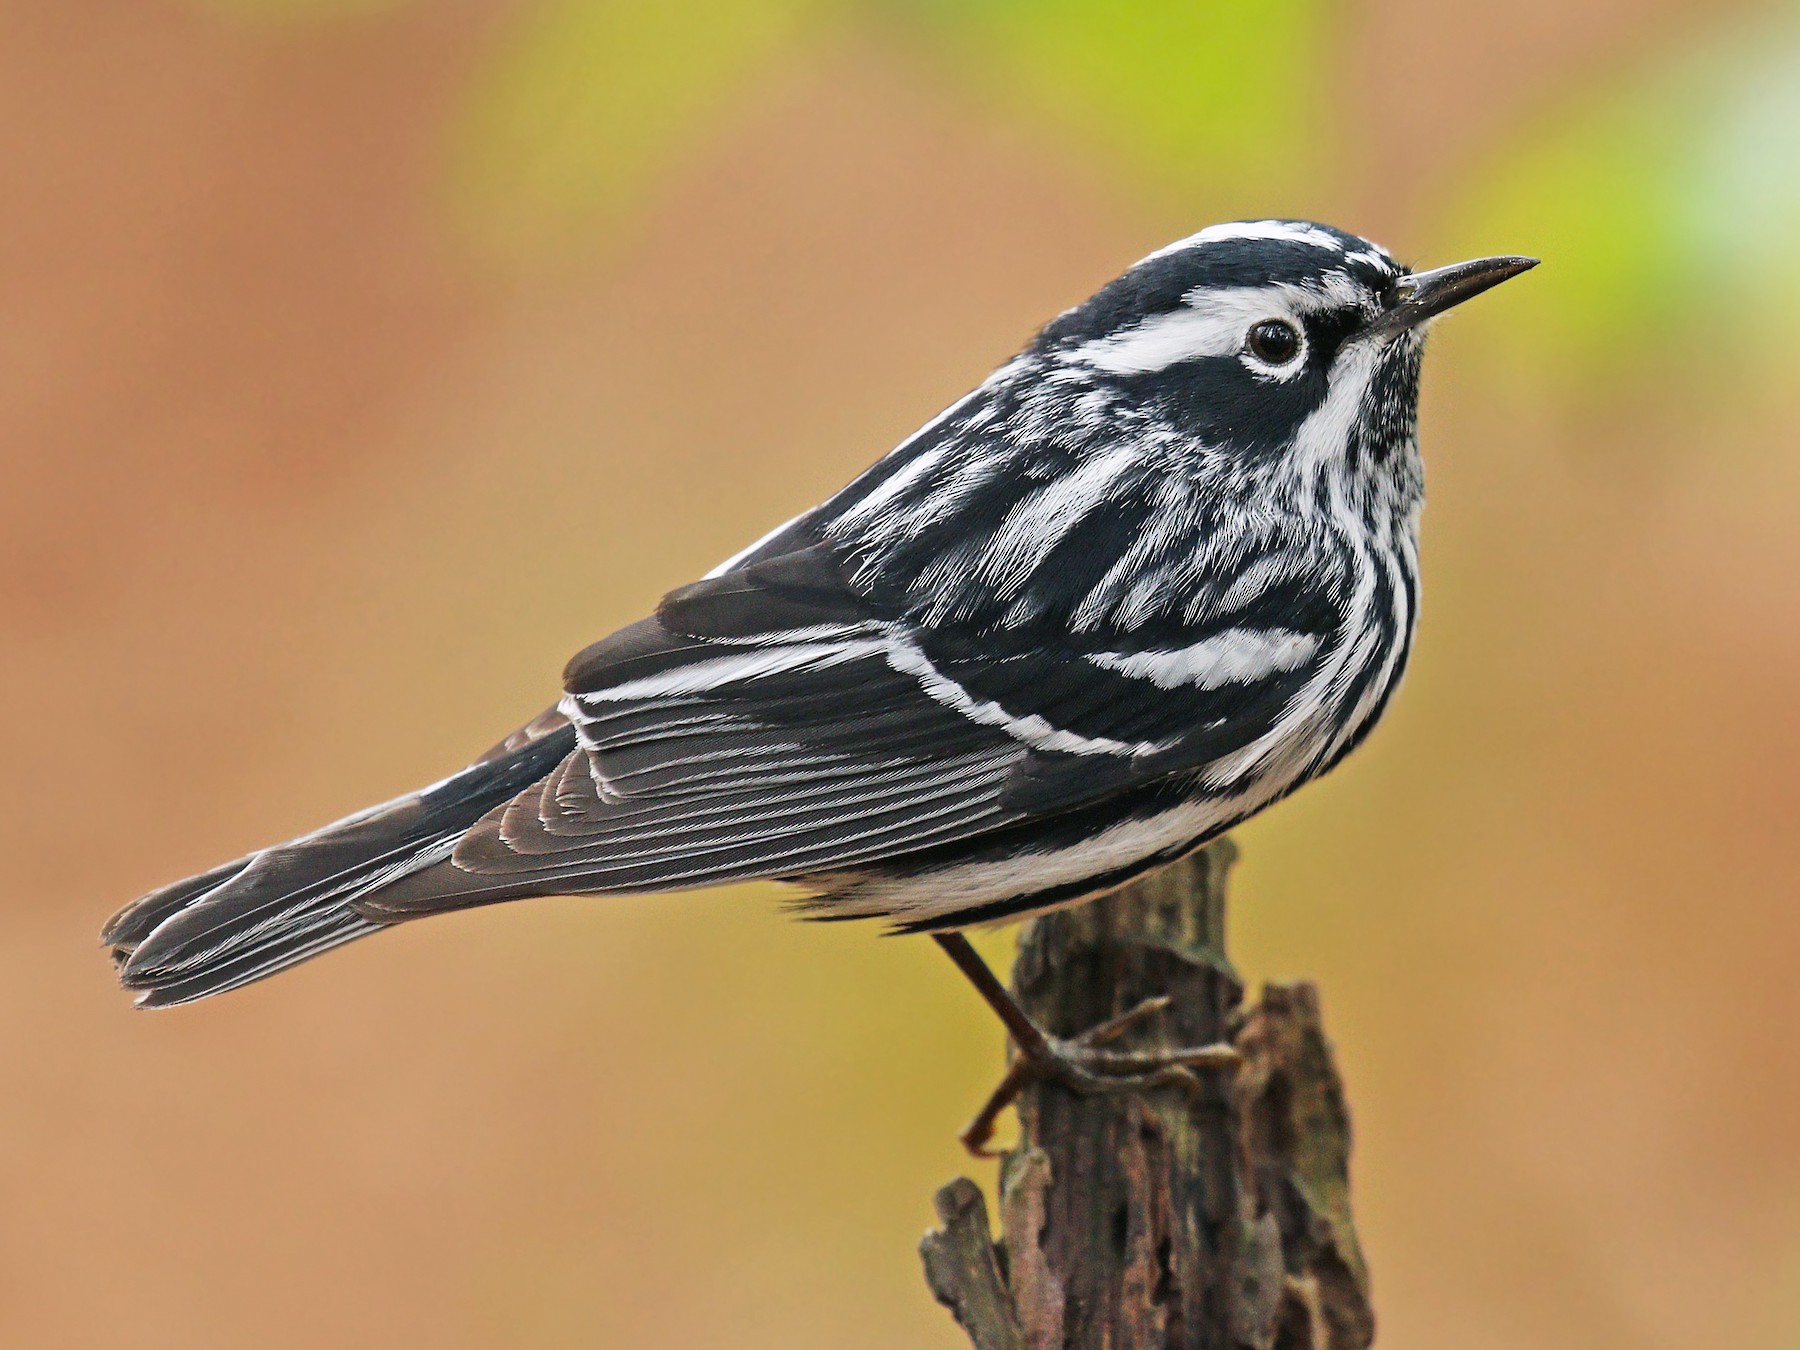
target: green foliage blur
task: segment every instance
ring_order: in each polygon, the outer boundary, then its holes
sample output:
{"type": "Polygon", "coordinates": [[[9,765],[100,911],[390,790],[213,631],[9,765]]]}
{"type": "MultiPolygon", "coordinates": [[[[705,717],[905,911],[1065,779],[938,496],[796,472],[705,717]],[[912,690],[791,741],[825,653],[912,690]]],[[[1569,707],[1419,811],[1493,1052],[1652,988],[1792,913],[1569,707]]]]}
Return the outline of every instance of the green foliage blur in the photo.
{"type": "MultiPolygon", "coordinates": [[[[445,186],[474,234],[504,249],[591,248],[675,171],[803,46],[849,28],[875,34],[955,85],[955,95],[1102,164],[1111,186],[1175,211],[1200,204],[1224,217],[1269,201],[1316,196],[1352,170],[1355,131],[1332,98],[1338,15],[1320,0],[1284,0],[1253,6],[1214,0],[754,0],[535,0],[517,6],[467,87],[448,149],[445,186]]],[[[1780,5],[1742,14],[1657,59],[1563,91],[1534,114],[1535,125],[1450,176],[1431,215],[1446,246],[1479,249],[1488,237],[1527,236],[1560,264],[1528,293],[1530,352],[1548,376],[1579,380],[1620,370],[1652,335],[1664,346],[1672,328],[1697,333],[1708,318],[1777,325],[1800,294],[1800,174],[1800,17],[1780,5]]],[[[418,0],[191,0],[206,9],[264,23],[326,22],[400,8],[418,0]]],[[[1358,78],[1405,80],[1402,68],[1356,72],[1358,78]]]]}

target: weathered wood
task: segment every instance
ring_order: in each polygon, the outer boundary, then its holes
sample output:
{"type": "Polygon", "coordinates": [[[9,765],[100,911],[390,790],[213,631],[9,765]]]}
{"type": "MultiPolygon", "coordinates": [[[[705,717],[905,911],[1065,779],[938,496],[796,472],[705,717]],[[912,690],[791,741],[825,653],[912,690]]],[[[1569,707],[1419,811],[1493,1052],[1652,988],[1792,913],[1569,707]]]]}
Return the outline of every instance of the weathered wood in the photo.
{"type": "Polygon", "coordinates": [[[1349,1120],[1311,986],[1269,986],[1255,1008],[1240,1008],[1242,987],[1225,954],[1225,879],[1236,850],[1224,840],[1111,896],[1037,919],[1023,932],[1013,978],[1015,993],[1039,1026],[1066,1038],[1161,993],[1173,997],[1168,1013],[1129,1033],[1134,1048],[1173,1047],[1232,1040],[1246,1059],[1236,1074],[1202,1074],[1199,1090],[1081,1096],[1053,1083],[1033,1083],[1019,1099],[1020,1141],[1002,1163],[999,1202],[1005,1232],[997,1248],[986,1240],[986,1208],[972,1182],[960,1181],[939,1194],[945,1234],[928,1237],[927,1268],[934,1292],[958,1313],[978,1349],[1015,1344],[1035,1350],[1363,1350],[1374,1337],[1366,1274],[1351,1222],[1348,1185],[1349,1120]],[[1016,1328],[1016,1343],[979,1334],[965,1311],[983,1299],[989,1324],[1016,1328]]]}
{"type": "Polygon", "coordinates": [[[928,1283],[936,1299],[949,1308],[977,1350],[1024,1350],[1024,1343],[1007,1286],[999,1268],[983,1197],[978,1187],[966,1178],[959,1178],[939,1189],[934,1202],[942,1228],[929,1232],[919,1245],[928,1283]]]}

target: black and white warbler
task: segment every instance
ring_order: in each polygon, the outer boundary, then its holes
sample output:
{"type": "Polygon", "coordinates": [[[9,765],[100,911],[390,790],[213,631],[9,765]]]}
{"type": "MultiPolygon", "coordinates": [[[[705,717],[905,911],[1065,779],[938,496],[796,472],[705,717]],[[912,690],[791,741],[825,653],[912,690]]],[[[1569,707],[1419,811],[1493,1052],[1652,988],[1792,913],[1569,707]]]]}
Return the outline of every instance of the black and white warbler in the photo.
{"type": "MultiPolygon", "coordinates": [[[[1369,241],[1315,223],[1268,221],[1215,226],[1158,251],[1046,326],[1021,353],[823,505],[800,515],[568,664],[563,700],[462,771],[428,788],[144,896],[110,921],[103,935],[142,1005],[176,1005],[234,988],[403,919],[530,895],[669,890],[761,877],[795,882],[814,917],[884,917],[904,931],[941,934],[1086,898],[1188,852],[1334,766],[1377,721],[1405,666],[1418,605],[1417,529],[1423,489],[1415,422],[1425,321],[1535,263],[1504,256],[1413,274],[1369,241]]],[[[944,942],[980,984],[972,949],[944,942]]]]}

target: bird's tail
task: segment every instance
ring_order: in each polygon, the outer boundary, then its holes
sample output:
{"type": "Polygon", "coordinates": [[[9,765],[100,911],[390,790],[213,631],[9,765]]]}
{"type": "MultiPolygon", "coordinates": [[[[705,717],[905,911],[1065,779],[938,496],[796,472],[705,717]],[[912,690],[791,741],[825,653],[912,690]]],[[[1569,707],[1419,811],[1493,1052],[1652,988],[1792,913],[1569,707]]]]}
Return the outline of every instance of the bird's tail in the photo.
{"type": "Polygon", "coordinates": [[[575,747],[574,732],[557,715],[547,714],[458,774],[431,787],[356,814],[310,834],[152,892],[117,913],[102,930],[124,983],[145,1007],[175,1006],[241,986],[387,926],[353,909],[355,900],[448,855],[464,832],[492,808],[543,777],[575,747]]]}

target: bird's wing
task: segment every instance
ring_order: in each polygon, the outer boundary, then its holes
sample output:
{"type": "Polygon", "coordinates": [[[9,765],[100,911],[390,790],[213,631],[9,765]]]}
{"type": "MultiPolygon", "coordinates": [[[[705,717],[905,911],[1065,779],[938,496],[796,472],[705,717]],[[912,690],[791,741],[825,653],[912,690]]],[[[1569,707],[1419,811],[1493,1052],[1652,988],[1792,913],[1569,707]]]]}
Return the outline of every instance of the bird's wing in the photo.
{"type": "Polygon", "coordinates": [[[562,710],[576,728],[581,747],[544,780],[483,817],[445,861],[358,900],[369,915],[391,918],[537,893],[656,890],[839,868],[960,840],[1079,805],[1222,754],[1259,736],[1314,667],[1319,637],[1294,631],[1252,631],[1225,621],[1184,629],[1178,645],[1104,636],[1086,648],[1020,634],[955,635],[925,627],[854,589],[831,546],[812,541],[671,593],[655,615],[590,647],[569,664],[562,710]]]}
{"type": "Polygon", "coordinates": [[[943,634],[921,634],[919,646],[932,662],[932,676],[989,717],[1005,717],[1010,733],[1030,744],[1031,752],[1009,777],[1001,804],[1024,815],[1053,815],[1161,779],[1205,768],[1217,775],[1213,787],[1226,788],[1231,777],[1254,769],[1261,753],[1276,746],[1295,721],[1316,704],[1341,631],[1340,608],[1319,578],[1297,571],[1282,575],[1263,570],[1256,585],[1213,587],[1214,602],[1203,611],[1075,637],[1055,636],[1036,643],[974,640],[943,634]]]}

